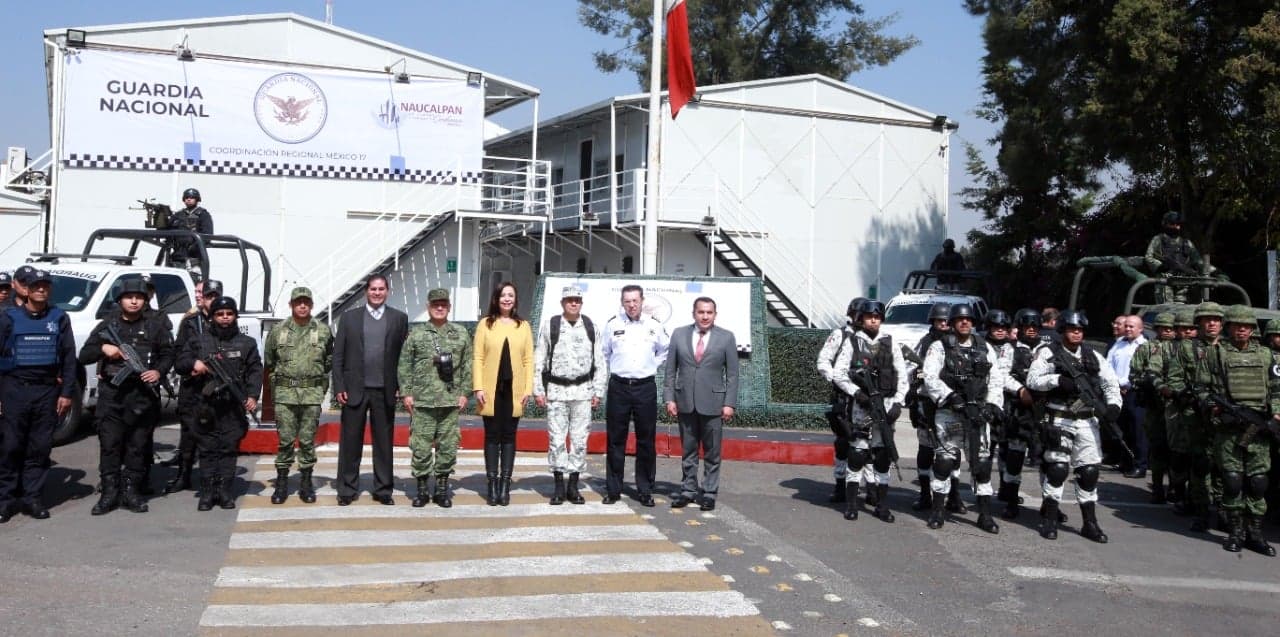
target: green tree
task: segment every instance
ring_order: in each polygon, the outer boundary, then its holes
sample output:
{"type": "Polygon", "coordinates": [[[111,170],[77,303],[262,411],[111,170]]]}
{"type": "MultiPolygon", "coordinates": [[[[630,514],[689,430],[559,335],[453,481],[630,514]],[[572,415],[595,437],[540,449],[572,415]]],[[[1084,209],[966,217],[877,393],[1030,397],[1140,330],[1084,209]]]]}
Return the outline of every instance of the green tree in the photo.
{"type": "MultiPolygon", "coordinates": [[[[851,0],[689,0],[687,8],[697,84],[704,85],[812,73],[843,79],[863,68],[888,64],[919,42],[914,36],[887,36],[885,31],[897,18],[896,14],[878,18],[867,18],[862,3],[851,0]]],[[[604,72],[633,71],[641,87],[648,87],[652,32],[652,0],[579,0],[579,21],[594,32],[620,39],[627,45],[619,51],[599,51],[594,54],[596,66],[604,72]]]]}

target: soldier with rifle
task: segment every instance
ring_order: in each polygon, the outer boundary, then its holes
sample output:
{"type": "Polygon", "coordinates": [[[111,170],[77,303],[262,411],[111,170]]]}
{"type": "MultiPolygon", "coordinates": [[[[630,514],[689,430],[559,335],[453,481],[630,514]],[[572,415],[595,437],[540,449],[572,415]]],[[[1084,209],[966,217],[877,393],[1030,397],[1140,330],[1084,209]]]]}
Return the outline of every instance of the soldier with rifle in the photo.
{"type": "Polygon", "coordinates": [[[1174,343],[1174,315],[1165,311],[1155,315],[1154,324],[1158,339],[1145,341],[1136,348],[1130,363],[1129,380],[1137,405],[1144,410],[1143,426],[1148,443],[1148,463],[1152,478],[1150,502],[1154,505],[1167,503],[1164,478],[1169,468],[1170,456],[1163,400],[1157,391],[1157,381],[1165,374],[1165,361],[1174,343]]]}
{"type": "Polygon", "coordinates": [[[1177,401],[1179,414],[1179,435],[1184,439],[1170,446],[1175,450],[1185,449],[1190,461],[1186,511],[1193,516],[1191,531],[1206,532],[1216,523],[1223,531],[1229,527],[1225,512],[1218,506],[1221,495],[1221,485],[1212,450],[1213,434],[1212,426],[1203,410],[1199,397],[1205,393],[1212,381],[1212,374],[1208,365],[1209,352],[1219,344],[1223,324],[1224,308],[1215,302],[1205,302],[1195,306],[1194,317],[1197,327],[1197,337],[1181,340],[1172,353],[1165,386],[1161,390],[1163,396],[1177,401]]]}
{"type": "Polygon", "coordinates": [[[847,396],[835,386],[833,373],[836,362],[858,329],[858,313],[857,308],[866,298],[857,297],[851,300],[847,308],[845,325],[832,331],[823,346],[818,356],[817,365],[818,372],[824,379],[832,384],[829,402],[831,407],[825,414],[834,436],[833,446],[835,459],[833,473],[835,484],[833,492],[828,501],[834,503],[845,503],[848,465],[849,432],[847,428],[847,420],[841,416],[848,411],[847,396]]]}
{"type": "MultiPolygon", "coordinates": [[[[1204,270],[1204,264],[1200,254],[1192,242],[1182,236],[1182,216],[1177,212],[1171,211],[1164,214],[1162,221],[1162,232],[1150,240],[1145,255],[1145,261],[1148,269],[1153,275],[1171,278],[1201,276],[1204,270]]],[[[1187,285],[1162,285],[1155,288],[1156,303],[1174,302],[1185,303],[1187,299],[1187,285]]]]}
{"type": "MultiPolygon", "coordinates": [[[[834,384],[846,397],[847,409],[842,415],[850,432],[848,454],[850,477],[847,484],[845,519],[857,519],[859,508],[857,497],[865,466],[869,464],[874,468],[875,516],[885,522],[894,522],[894,517],[888,506],[887,492],[890,478],[889,469],[899,459],[894,438],[893,424],[901,413],[908,387],[906,367],[901,349],[895,346],[890,336],[879,334],[885,311],[884,303],[865,299],[857,308],[860,326],[848,345],[841,352],[833,373],[834,384]]],[[[867,493],[872,494],[872,484],[868,480],[867,493]]]]}
{"type": "MultiPolygon", "coordinates": [[[[1075,473],[1075,494],[1082,513],[1081,535],[1096,542],[1106,543],[1108,538],[1098,525],[1096,514],[1097,490],[1102,460],[1100,450],[1101,436],[1100,425],[1105,426],[1115,435],[1119,434],[1116,422],[1120,412],[1121,398],[1118,380],[1103,356],[1084,343],[1084,329],[1088,324],[1086,316],[1078,310],[1068,310],[1059,317],[1058,330],[1062,335],[1061,341],[1052,343],[1037,350],[1027,376],[1027,386],[1034,391],[1048,392],[1047,406],[1049,418],[1042,430],[1043,441],[1042,480],[1043,503],[1041,510],[1040,535],[1046,539],[1055,540],[1060,519],[1058,514],[1065,483],[1071,470],[1075,473]]],[[[1120,445],[1128,451],[1121,436],[1120,445]]]]}
{"type": "MultiPolygon", "coordinates": [[[[950,304],[940,302],[932,304],[928,316],[931,328],[915,345],[915,355],[920,362],[911,376],[907,404],[908,411],[912,425],[916,429],[918,446],[916,459],[919,488],[919,497],[912,507],[916,511],[932,510],[931,469],[937,444],[934,426],[936,406],[924,391],[923,361],[930,346],[951,330],[948,321],[950,304]]],[[[949,511],[957,513],[967,512],[959,496],[958,479],[951,484],[951,498],[946,504],[949,511]]]]}
{"type": "Polygon", "coordinates": [[[944,502],[954,492],[963,455],[968,455],[970,472],[979,511],[977,526],[988,533],[998,533],[999,529],[991,515],[992,477],[993,464],[991,438],[991,423],[1002,419],[1001,403],[1004,383],[995,352],[985,340],[973,331],[974,311],[968,304],[951,305],[948,321],[952,331],[930,346],[924,360],[924,389],[937,406],[934,431],[938,442],[932,467],[932,510],[928,523],[930,529],[940,529],[945,523],[944,502]]]}
{"type": "Polygon", "coordinates": [[[1035,350],[1043,343],[1040,338],[1041,314],[1033,309],[1025,308],[1016,312],[1012,321],[1018,336],[1011,342],[1012,350],[1006,374],[1005,391],[1005,423],[999,451],[997,456],[1000,473],[1000,487],[996,498],[1006,504],[1001,516],[1008,520],[1016,519],[1022,499],[1019,493],[1023,470],[1029,457],[1035,462],[1038,458],[1038,430],[1045,411],[1043,396],[1026,388],[1026,379],[1035,350]]]}
{"type": "Polygon", "coordinates": [[[223,296],[212,303],[210,309],[213,320],[206,333],[189,340],[178,357],[175,368],[185,379],[190,379],[202,398],[197,410],[196,427],[202,474],[198,511],[209,511],[216,501],[223,509],[235,509],[235,503],[232,489],[239,443],[247,431],[246,414],[253,416],[261,389],[263,364],[253,339],[241,333],[236,321],[238,313],[236,302],[230,297],[223,296]]]}
{"type": "Polygon", "coordinates": [[[147,441],[159,418],[160,404],[159,384],[174,363],[174,353],[171,332],[157,316],[145,314],[146,288],[142,278],[124,280],[115,296],[120,312],[107,317],[93,329],[79,353],[78,360],[81,365],[97,364],[99,401],[96,411],[100,453],[101,496],[90,513],[102,516],[122,504],[131,511],[144,514],[149,508],[141,496],[139,486],[146,473],[147,441]]]}
{"type": "MultiPolygon", "coordinates": [[[[200,400],[196,380],[188,378],[182,381],[179,388],[177,410],[180,426],[179,444],[172,459],[165,464],[177,465],[177,475],[165,484],[164,493],[170,494],[191,488],[196,455],[196,421],[200,400]]],[[[196,283],[196,303],[180,321],[175,342],[175,352],[181,353],[189,341],[198,338],[208,331],[211,321],[209,309],[213,302],[222,296],[223,289],[221,281],[211,279],[196,283]]]]}
{"type": "Polygon", "coordinates": [[[1257,323],[1254,311],[1247,306],[1233,305],[1224,312],[1229,337],[1209,350],[1208,363],[1210,383],[1202,406],[1214,431],[1213,447],[1218,466],[1222,472],[1222,507],[1229,521],[1228,534],[1222,546],[1229,552],[1240,552],[1242,547],[1271,557],[1277,553],[1267,542],[1262,531],[1262,520],[1267,510],[1266,497],[1273,445],[1280,430],[1280,364],[1273,352],[1251,339],[1257,323]]]}

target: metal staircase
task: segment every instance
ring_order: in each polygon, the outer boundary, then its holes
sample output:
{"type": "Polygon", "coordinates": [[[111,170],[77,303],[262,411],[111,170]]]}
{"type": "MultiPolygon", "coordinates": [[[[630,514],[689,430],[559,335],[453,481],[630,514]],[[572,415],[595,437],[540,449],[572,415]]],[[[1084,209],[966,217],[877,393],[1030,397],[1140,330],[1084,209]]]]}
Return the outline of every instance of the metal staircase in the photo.
{"type": "Polygon", "coordinates": [[[720,262],[736,276],[747,278],[758,278],[762,281],[766,306],[770,313],[783,325],[789,327],[804,327],[808,325],[808,320],[799,307],[780,291],[778,287],[724,230],[718,230],[714,234],[702,235],[720,262]]]}

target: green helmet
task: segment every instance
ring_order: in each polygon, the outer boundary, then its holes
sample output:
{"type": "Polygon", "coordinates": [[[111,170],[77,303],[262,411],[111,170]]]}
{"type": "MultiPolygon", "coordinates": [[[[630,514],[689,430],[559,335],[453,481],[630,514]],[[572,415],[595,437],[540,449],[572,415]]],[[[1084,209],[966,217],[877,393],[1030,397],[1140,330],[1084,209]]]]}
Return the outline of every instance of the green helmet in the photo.
{"type": "Polygon", "coordinates": [[[1280,319],[1270,319],[1265,326],[1264,335],[1280,334],[1280,319]]]}
{"type": "Polygon", "coordinates": [[[1156,315],[1154,319],[1153,326],[1157,328],[1165,327],[1172,328],[1175,326],[1175,322],[1174,315],[1169,312],[1161,312],[1156,315]]]}
{"type": "Polygon", "coordinates": [[[1198,320],[1203,317],[1215,317],[1221,319],[1224,317],[1224,309],[1220,304],[1213,302],[1203,302],[1196,306],[1194,313],[1194,318],[1198,320]]]}
{"type": "Polygon", "coordinates": [[[1194,308],[1187,306],[1183,306],[1174,311],[1174,327],[1195,327],[1194,308]]]}
{"type": "Polygon", "coordinates": [[[1245,324],[1253,326],[1256,326],[1256,315],[1252,308],[1242,305],[1232,305],[1224,312],[1224,322],[1229,323],[1245,324]]]}

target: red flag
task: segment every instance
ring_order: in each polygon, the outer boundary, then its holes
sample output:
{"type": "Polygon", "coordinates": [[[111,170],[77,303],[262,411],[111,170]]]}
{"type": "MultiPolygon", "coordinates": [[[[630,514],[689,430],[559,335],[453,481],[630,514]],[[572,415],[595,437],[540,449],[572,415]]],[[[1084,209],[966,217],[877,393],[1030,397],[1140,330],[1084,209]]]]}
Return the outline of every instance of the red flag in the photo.
{"type": "Polygon", "coordinates": [[[666,0],[666,11],[665,24],[667,39],[667,79],[672,118],[676,117],[681,108],[692,98],[696,90],[688,28],[686,0],[666,0]]]}

